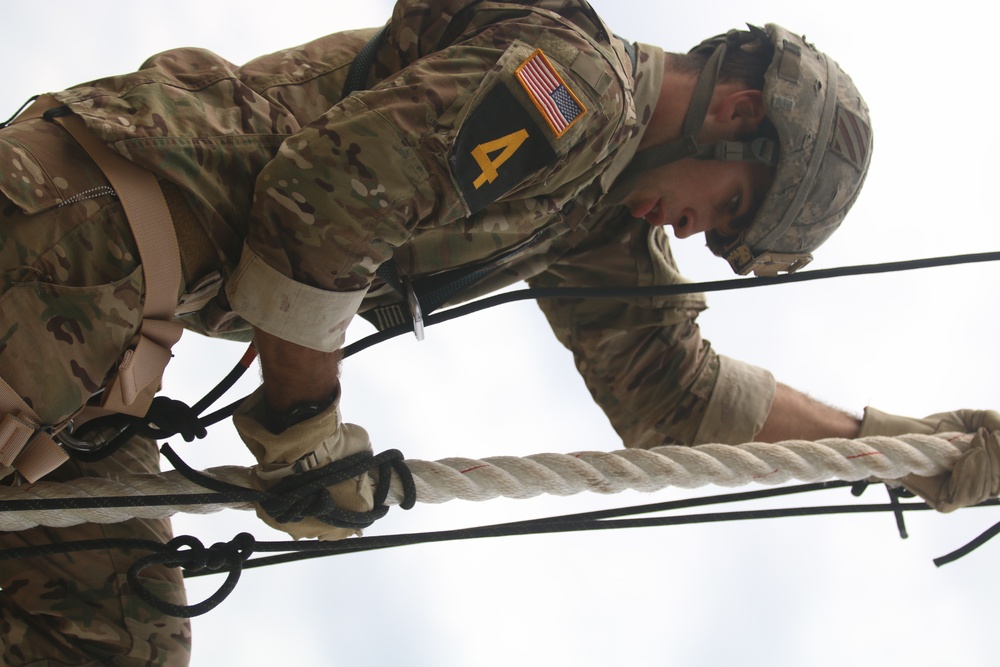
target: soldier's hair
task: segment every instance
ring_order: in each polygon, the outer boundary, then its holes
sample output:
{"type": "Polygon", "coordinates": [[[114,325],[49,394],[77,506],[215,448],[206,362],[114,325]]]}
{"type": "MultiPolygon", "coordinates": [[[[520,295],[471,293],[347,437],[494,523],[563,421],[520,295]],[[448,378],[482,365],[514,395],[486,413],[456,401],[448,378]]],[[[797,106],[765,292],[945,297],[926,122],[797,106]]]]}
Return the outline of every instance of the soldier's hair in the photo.
{"type": "Polygon", "coordinates": [[[701,72],[716,46],[721,40],[725,40],[728,46],[727,53],[721,68],[718,83],[740,81],[752,89],[762,90],[764,86],[764,76],[774,57],[774,47],[764,31],[758,29],[745,31],[732,30],[728,33],[706,40],[686,54],[671,54],[667,61],[668,66],[677,71],[696,75],[701,72]]]}

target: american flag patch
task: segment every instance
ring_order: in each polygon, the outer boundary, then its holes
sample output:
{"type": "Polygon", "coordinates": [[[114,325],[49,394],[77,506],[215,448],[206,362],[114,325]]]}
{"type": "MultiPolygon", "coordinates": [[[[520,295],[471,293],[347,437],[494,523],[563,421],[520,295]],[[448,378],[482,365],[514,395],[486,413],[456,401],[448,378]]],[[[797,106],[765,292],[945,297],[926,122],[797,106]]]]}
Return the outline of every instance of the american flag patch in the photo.
{"type": "Polygon", "coordinates": [[[867,162],[872,140],[870,127],[857,115],[841,106],[838,106],[838,110],[835,129],[831,148],[854,165],[857,169],[862,170],[867,162]]]}
{"type": "Polygon", "coordinates": [[[539,48],[517,68],[516,75],[557,137],[561,136],[581,117],[586,113],[586,108],[576,95],[571,91],[539,48]]]}

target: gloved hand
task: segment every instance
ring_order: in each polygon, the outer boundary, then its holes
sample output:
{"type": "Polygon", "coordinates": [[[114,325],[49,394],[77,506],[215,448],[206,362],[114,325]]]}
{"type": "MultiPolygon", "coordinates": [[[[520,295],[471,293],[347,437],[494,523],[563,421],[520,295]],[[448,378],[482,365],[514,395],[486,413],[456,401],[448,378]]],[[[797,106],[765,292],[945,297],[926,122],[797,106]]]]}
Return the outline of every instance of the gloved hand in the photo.
{"type": "MultiPolygon", "coordinates": [[[[262,389],[258,389],[240,405],[234,414],[233,420],[239,434],[259,463],[253,468],[259,489],[264,490],[297,471],[292,468],[299,461],[299,468],[311,470],[360,452],[371,451],[368,435],[360,426],[341,423],[337,401],[320,413],[277,434],[265,427],[267,416],[262,389]]],[[[306,518],[299,521],[280,523],[258,505],[257,514],[266,524],[290,534],[294,539],[317,538],[324,540],[339,540],[361,532],[355,529],[332,526],[316,518],[306,518]]],[[[372,489],[368,473],[326,487],[337,506],[342,509],[360,512],[370,511],[374,505],[372,489]]]]}
{"type": "Polygon", "coordinates": [[[881,435],[892,436],[914,433],[927,434],[946,432],[974,433],[970,446],[956,462],[951,471],[932,477],[909,475],[899,480],[906,488],[920,496],[934,509],[944,512],[975,505],[988,498],[1000,495],[1000,413],[993,411],[963,410],[935,414],[921,420],[893,415],[868,407],[859,433],[860,437],[881,435]]]}

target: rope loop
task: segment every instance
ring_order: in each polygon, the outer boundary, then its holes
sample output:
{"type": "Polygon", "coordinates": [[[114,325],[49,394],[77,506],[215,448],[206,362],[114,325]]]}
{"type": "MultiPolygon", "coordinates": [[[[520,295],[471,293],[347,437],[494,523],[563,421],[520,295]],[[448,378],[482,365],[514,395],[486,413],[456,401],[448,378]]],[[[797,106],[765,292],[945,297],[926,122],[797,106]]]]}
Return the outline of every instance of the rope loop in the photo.
{"type": "Polygon", "coordinates": [[[194,536],[180,536],[169,541],[160,552],[154,553],[136,560],[128,570],[127,577],[131,589],[142,600],[160,612],[178,618],[190,618],[204,614],[212,610],[228,597],[238,583],[244,564],[255,551],[256,539],[248,533],[240,533],[229,542],[217,543],[207,548],[194,536]],[[225,581],[215,593],[202,602],[192,605],[177,605],[157,596],[142,581],[140,574],[147,568],[156,565],[184,568],[189,573],[204,571],[217,572],[228,570],[228,575],[225,581]]]}
{"type": "Polygon", "coordinates": [[[393,449],[384,451],[373,459],[379,469],[378,482],[374,493],[376,506],[384,504],[388,496],[392,479],[392,472],[395,472],[402,487],[402,497],[398,503],[401,509],[408,510],[415,505],[417,497],[416,486],[412,472],[406,462],[403,454],[398,450],[393,449]]]}
{"type": "Polygon", "coordinates": [[[400,505],[403,509],[411,509],[416,501],[416,487],[412,476],[401,452],[397,450],[389,450],[373,456],[370,452],[360,452],[318,468],[286,477],[266,490],[266,498],[258,503],[266,513],[280,523],[296,522],[308,518],[314,518],[332,526],[354,529],[367,528],[387,513],[389,508],[385,503],[388,496],[393,470],[399,477],[404,487],[404,498],[400,505]],[[374,493],[374,508],[368,511],[353,511],[339,507],[327,488],[376,470],[378,480],[374,493]]]}
{"type": "MultiPolygon", "coordinates": [[[[281,523],[297,522],[307,518],[316,518],[333,526],[357,529],[367,528],[388,512],[388,499],[393,471],[402,485],[403,496],[399,504],[402,509],[411,509],[416,503],[416,483],[403,455],[399,450],[391,449],[374,456],[369,452],[361,452],[309,471],[295,474],[280,481],[258,495],[254,501],[269,515],[281,523]],[[375,507],[367,512],[350,511],[338,507],[326,488],[374,470],[378,470],[378,480],[373,493],[375,507]]],[[[179,473],[187,479],[209,490],[225,493],[250,491],[250,489],[213,478],[193,469],[184,462],[169,445],[164,445],[160,450],[179,473]]]]}

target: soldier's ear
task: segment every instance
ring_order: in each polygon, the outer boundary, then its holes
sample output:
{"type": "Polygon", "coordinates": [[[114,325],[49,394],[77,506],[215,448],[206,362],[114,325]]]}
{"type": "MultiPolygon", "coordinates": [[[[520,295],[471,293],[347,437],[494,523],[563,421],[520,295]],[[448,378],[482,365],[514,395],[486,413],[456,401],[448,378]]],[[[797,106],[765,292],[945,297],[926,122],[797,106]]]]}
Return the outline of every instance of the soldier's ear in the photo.
{"type": "Polygon", "coordinates": [[[725,95],[715,107],[710,115],[711,122],[716,125],[721,134],[730,135],[734,138],[755,133],[766,117],[766,112],[762,92],[758,90],[744,89],[725,95]]]}

